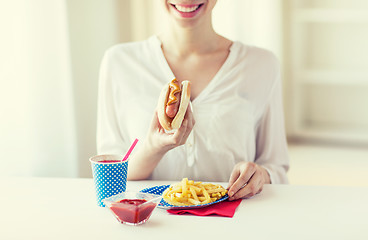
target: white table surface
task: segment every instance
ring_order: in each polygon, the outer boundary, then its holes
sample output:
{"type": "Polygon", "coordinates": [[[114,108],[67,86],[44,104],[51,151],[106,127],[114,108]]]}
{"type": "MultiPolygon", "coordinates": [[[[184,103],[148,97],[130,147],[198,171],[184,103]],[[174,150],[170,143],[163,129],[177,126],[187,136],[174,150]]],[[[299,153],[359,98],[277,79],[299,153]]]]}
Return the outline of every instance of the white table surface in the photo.
{"type": "MultiPolygon", "coordinates": [[[[203,217],[187,215],[172,215],[161,209],[156,209],[148,222],[139,226],[131,226],[120,224],[107,208],[96,207],[93,179],[21,178],[0,178],[0,240],[17,239],[61,239],[65,240],[76,239],[107,239],[173,239],[177,240],[206,239],[210,240],[226,238],[255,239],[368,239],[368,187],[295,186],[291,185],[266,185],[262,193],[250,199],[245,199],[238,208],[233,218],[215,217],[217,216],[203,217]]],[[[128,185],[128,190],[138,190],[156,185],[166,184],[169,182],[137,181],[130,181],[128,185]]]]}

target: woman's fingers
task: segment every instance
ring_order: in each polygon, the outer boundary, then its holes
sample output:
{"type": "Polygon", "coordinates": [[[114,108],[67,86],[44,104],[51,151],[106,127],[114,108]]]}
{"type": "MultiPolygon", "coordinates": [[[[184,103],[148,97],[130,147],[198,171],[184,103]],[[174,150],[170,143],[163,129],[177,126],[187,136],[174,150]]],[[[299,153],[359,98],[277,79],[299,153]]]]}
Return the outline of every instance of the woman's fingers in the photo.
{"type": "Polygon", "coordinates": [[[177,146],[184,144],[185,143],[182,143],[186,132],[188,127],[188,120],[186,119],[184,119],[180,128],[174,132],[172,140],[174,141],[172,143],[177,146]]]}
{"type": "Polygon", "coordinates": [[[253,196],[261,192],[265,183],[269,183],[269,177],[267,171],[262,167],[252,162],[241,162],[236,165],[230,177],[228,190],[229,200],[233,200],[241,198],[248,198],[253,196]]]}
{"type": "Polygon", "coordinates": [[[186,112],[183,125],[185,124],[186,128],[183,135],[182,142],[180,143],[184,144],[192,131],[193,128],[195,123],[193,115],[191,110],[188,106],[187,112],[186,112]]]}
{"type": "Polygon", "coordinates": [[[230,199],[231,200],[233,200],[241,198],[248,198],[253,196],[260,192],[260,191],[263,186],[262,181],[262,177],[260,172],[258,171],[256,171],[252,176],[246,185],[233,195],[230,199]]]}
{"type": "MultiPolygon", "coordinates": [[[[228,187],[228,191],[231,187],[239,177],[240,175],[240,169],[237,167],[235,167],[231,174],[229,181],[228,187]]],[[[229,194],[230,196],[230,193],[229,194]]]]}
{"type": "Polygon", "coordinates": [[[190,108],[188,108],[185,115],[183,120],[182,125],[178,130],[170,132],[166,132],[164,128],[160,124],[158,117],[157,108],[153,115],[149,132],[147,137],[152,141],[149,142],[156,143],[152,145],[158,148],[165,149],[167,151],[178,146],[185,144],[185,143],[193,128],[195,121],[192,112],[190,108]]]}
{"type": "Polygon", "coordinates": [[[233,184],[229,185],[230,186],[229,191],[229,196],[231,197],[235,194],[242,188],[243,188],[245,184],[247,184],[250,179],[255,172],[256,171],[256,167],[254,163],[248,162],[243,162],[239,164],[238,164],[233,171],[233,172],[238,170],[239,174],[235,173],[235,177],[237,174],[238,176],[234,182],[233,184]]]}
{"type": "Polygon", "coordinates": [[[176,146],[184,145],[188,137],[192,130],[194,123],[193,116],[191,111],[190,108],[188,108],[184,117],[184,119],[180,128],[176,131],[174,133],[172,136],[172,144],[176,146]]]}

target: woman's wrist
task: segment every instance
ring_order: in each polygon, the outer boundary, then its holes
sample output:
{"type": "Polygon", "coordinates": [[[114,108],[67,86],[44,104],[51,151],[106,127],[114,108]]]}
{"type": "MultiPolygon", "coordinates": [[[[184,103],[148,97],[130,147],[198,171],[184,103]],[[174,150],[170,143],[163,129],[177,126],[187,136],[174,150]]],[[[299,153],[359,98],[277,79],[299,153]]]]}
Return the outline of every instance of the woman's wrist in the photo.
{"type": "Polygon", "coordinates": [[[132,160],[129,165],[128,172],[128,179],[131,180],[140,180],[147,179],[159,162],[162,158],[165,153],[159,151],[150,145],[148,141],[143,141],[143,145],[135,155],[134,155],[132,160]]]}
{"type": "Polygon", "coordinates": [[[271,180],[270,175],[267,169],[261,166],[260,166],[263,172],[264,183],[267,184],[271,184],[271,180]]]}
{"type": "Polygon", "coordinates": [[[158,161],[166,154],[168,150],[165,150],[165,148],[159,146],[148,139],[145,142],[144,140],[144,145],[142,150],[144,151],[146,155],[151,157],[152,160],[156,160],[157,159],[158,161]]]}
{"type": "Polygon", "coordinates": [[[266,168],[262,167],[264,172],[265,185],[266,184],[271,184],[271,178],[270,174],[266,168]]]}

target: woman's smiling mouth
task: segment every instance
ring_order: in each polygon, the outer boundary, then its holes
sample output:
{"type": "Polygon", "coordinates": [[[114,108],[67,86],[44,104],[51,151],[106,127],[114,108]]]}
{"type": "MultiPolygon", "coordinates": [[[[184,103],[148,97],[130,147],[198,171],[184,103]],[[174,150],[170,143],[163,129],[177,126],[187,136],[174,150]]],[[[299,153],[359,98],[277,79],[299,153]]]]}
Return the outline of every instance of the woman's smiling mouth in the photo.
{"type": "Polygon", "coordinates": [[[179,12],[183,12],[185,13],[189,12],[193,12],[200,8],[203,4],[193,5],[181,5],[177,4],[177,5],[172,4],[179,12]]]}
{"type": "Polygon", "coordinates": [[[170,4],[175,11],[182,17],[187,18],[191,18],[197,15],[197,14],[201,8],[204,4],[202,3],[200,4],[189,4],[191,5],[185,4],[170,4]]]}

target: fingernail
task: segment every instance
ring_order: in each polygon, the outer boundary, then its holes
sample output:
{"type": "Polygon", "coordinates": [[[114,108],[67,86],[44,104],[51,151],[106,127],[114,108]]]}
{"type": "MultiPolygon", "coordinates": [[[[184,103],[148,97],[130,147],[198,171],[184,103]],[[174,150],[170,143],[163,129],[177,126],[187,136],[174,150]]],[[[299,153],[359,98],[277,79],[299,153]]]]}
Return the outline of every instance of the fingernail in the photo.
{"type": "Polygon", "coordinates": [[[233,191],[230,191],[228,195],[231,197],[235,194],[234,193],[233,191]]]}

